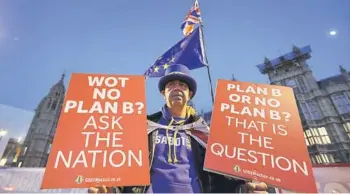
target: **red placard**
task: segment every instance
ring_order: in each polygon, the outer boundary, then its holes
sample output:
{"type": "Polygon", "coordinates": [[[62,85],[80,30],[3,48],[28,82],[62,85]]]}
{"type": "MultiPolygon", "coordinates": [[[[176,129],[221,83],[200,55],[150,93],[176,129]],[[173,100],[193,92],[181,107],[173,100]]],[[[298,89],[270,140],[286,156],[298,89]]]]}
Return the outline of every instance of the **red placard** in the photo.
{"type": "Polygon", "coordinates": [[[219,80],[217,84],[215,102],[212,115],[210,135],[208,141],[204,168],[209,171],[250,180],[261,181],[273,186],[297,192],[317,192],[312,168],[302,128],[298,110],[292,88],[278,86],[235,81],[219,80]]]}
{"type": "Polygon", "coordinates": [[[86,188],[100,186],[100,185],[111,186],[150,185],[148,153],[146,109],[145,104],[146,99],[145,94],[145,80],[143,76],[86,74],[73,74],[71,78],[67,94],[62,109],[58,125],[46,168],[41,188],[49,189],[58,188],[86,188]]]}

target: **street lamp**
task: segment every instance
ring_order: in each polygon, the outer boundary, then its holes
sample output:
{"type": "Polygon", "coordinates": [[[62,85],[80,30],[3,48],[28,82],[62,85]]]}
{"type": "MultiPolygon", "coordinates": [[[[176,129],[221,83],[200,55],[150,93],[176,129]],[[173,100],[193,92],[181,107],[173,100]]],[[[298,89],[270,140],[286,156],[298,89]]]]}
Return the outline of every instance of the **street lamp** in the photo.
{"type": "Polygon", "coordinates": [[[2,137],[6,135],[7,134],[7,130],[5,129],[0,129],[0,142],[2,138],[2,137]]]}

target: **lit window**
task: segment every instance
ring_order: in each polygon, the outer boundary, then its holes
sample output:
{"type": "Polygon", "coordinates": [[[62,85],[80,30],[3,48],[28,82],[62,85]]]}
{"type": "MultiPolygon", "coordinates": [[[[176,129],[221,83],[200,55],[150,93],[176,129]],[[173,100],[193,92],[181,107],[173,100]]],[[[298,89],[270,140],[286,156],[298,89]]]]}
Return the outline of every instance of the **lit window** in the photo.
{"type": "Polygon", "coordinates": [[[314,136],[319,136],[316,128],[312,128],[312,132],[314,136]]]}
{"type": "Polygon", "coordinates": [[[326,154],[321,154],[323,159],[323,163],[329,163],[329,160],[326,154]]]}
{"type": "Polygon", "coordinates": [[[322,139],[322,144],[331,144],[331,142],[329,136],[323,136],[322,139]]]}
{"type": "Polygon", "coordinates": [[[315,142],[313,138],[309,138],[309,141],[312,146],[313,144],[314,146],[315,142]]]}
{"type": "Polygon", "coordinates": [[[322,144],[321,139],[320,137],[314,137],[316,144],[322,144]]]}
{"type": "Polygon", "coordinates": [[[313,157],[312,158],[312,162],[319,164],[323,164],[322,163],[326,164],[331,163],[335,163],[335,162],[334,158],[332,154],[318,154],[313,157]]]}
{"type": "Polygon", "coordinates": [[[320,155],[315,155],[315,157],[317,161],[318,164],[321,164],[322,162],[320,155]]]}
{"type": "Polygon", "coordinates": [[[306,137],[306,133],[304,133],[305,142],[308,147],[310,145],[307,138],[306,137]]]}
{"type": "Polygon", "coordinates": [[[307,139],[305,139],[305,142],[308,147],[310,145],[307,139]]]}
{"type": "Polygon", "coordinates": [[[307,132],[307,137],[311,137],[312,136],[310,130],[305,131],[307,132]]]}
{"type": "Polygon", "coordinates": [[[6,164],[7,160],[7,158],[4,158],[0,160],[0,166],[4,166],[6,164]]]}
{"type": "Polygon", "coordinates": [[[326,127],[322,127],[318,128],[313,128],[306,130],[304,134],[305,138],[306,139],[308,140],[308,144],[306,143],[308,145],[312,145],[317,144],[321,145],[322,144],[331,144],[331,141],[325,128],[326,127]]]}
{"type": "Polygon", "coordinates": [[[23,150],[23,154],[24,156],[26,152],[28,147],[25,147],[24,152],[23,150]]]}
{"type": "Polygon", "coordinates": [[[336,163],[335,162],[334,158],[332,154],[329,154],[329,158],[332,163],[336,163]]]}
{"type": "Polygon", "coordinates": [[[312,163],[315,164],[317,163],[315,157],[311,157],[312,163]]]}
{"type": "Polygon", "coordinates": [[[47,150],[47,154],[49,154],[51,152],[51,148],[52,144],[50,143],[47,150]]]}
{"type": "Polygon", "coordinates": [[[327,133],[325,129],[325,127],[320,127],[319,129],[318,127],[319,134],[322,135],[327,135],[327,133]]]}
{"type": "Polygon", "coordinates": [[[346,123],[344,123],[343,126],[345,130],[349,137],[350,135],[350,123],[348,122],[346,123]]]}

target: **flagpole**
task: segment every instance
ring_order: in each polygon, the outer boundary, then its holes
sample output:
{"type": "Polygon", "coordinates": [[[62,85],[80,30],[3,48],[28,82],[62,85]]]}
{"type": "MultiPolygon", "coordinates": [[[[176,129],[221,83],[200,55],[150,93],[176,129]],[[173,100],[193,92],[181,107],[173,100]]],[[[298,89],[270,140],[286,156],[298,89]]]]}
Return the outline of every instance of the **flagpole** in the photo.
{"type": "MultiPolygon", "coordinates": [[[[212,81],[210,71],[209,65],[208,63],[207,54],[205,54],[206,66],[209,80],[211,92],[212,100],[212,104],[214,104],[214,95],[212,81]]],[[[201,22],[200,25],[202,35],[203,36],[203,26],[201,22]]],[[[204,46],[204,50],[205,48],[204,37],[203,38],[202,36],[202,41],[204,46]]]]}
{"type": "MultiPolygon", "coordinates": [[[[200,21],[200,28],[201,32],[200,32],[202,37],[201,38],[202,43],[203,45],[204,55],[206,62],[206,66],[208,74],[209,81],[210,85],[212,101],[212,104],[214,104],[214,95],[212,82],[209,66],[207,57],[205,44],[204,37],[202,19],[200,21]]],[[[195,0],[195,4],[196,2],[200,8],[198,1],[199,0],[195,0]]],[[[201,16],[202,18],[202,15],[201,16]]]]}

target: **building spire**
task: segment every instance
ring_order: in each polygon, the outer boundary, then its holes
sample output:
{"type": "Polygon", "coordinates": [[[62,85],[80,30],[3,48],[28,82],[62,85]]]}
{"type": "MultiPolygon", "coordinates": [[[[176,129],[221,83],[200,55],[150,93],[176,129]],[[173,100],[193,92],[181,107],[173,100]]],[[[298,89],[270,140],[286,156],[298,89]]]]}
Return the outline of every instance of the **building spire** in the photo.
{"type": "Polygon", "coordinates": [[[60,81],[64,81],[65,73],[66,75],[66,71],[65,69],[63,73],[62,73],[60,81]]]}
{"type": "Polygon", "coordinates": [[[346,69],[341,65],[339,65],[339,69],[341,73],[347,73],[346,69]]]}
{"type": "Polygon", "coordinates": [[[264,60],[265,68],[266,73],[267,72],[273,69],[273,67],[270,60],[269,60],[266,56],[264,60]]]}
{"type": "Polygon", "coordinates": [[[236,81],[235,76],[234,78],[234,74],[232,74],[232,81],[236,81]]]}
{"type": "Polygon", "coordinates": [[[65,76],[66,76],[65,72],[64,71],[61,75],[61,78],[55,83],[57,84],[55,84],[51,87],[51,91],[54,91],[52,90],[56,91],[56,89],[61,90],[65,90],[64,81],[65,76]]]}
{"type": "Polygon", "coordinates": [[[299,55],[301,51],[296,45],[293,45],[293,49],[292,49],[295,54],[299,55]]]}

